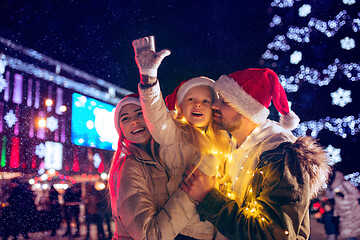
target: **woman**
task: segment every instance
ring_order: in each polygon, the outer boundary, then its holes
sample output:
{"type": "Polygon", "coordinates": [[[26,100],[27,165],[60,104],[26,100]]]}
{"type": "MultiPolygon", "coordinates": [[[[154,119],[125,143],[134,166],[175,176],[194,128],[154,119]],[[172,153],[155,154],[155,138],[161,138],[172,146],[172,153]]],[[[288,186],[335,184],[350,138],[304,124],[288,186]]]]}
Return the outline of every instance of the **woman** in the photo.
{"type": "Polygon", "coordinates": [[[138,94],[136,94],[126,96],[117,106],[115,112],[115,126],[119,136],[118,150],[115,153],[110,171],[109,184],[109,190],[112,210],[115,221],[115,234],[113,239],[172,239],[176,238],[183,239],[192,239],[178,234],[197,213],[195,205],[183,190],[179,189],[170,197],[167,190],[167,185],[169,178],[168,174],[164,167],[163,162],[157,157],[158,146],[153,140],[147,128],[143,117],[138,94]]]}

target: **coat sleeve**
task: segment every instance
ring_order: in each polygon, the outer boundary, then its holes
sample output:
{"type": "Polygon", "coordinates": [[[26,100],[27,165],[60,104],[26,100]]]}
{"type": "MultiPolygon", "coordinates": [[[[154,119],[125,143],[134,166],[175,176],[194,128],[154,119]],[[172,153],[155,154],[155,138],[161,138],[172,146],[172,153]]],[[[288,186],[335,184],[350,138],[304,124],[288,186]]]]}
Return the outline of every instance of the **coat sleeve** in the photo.
{"type": "Polygon", "coordinates": [[[118,215],[123,223],[128,233],[135,239],[171,239],[175,238],[197,212],[195,205],[188,197],[186,193],[182,189],[178,189],[169,199],[162,208],[158,211],[151,193],[147,185],[147,181],[144,177],[145,173],[142,169],[141,163],[134,161],[127,161],[122,170],[126,175],[122,174],[120,181],[120,192],[118,202],[118,215]]]}
{"type": "Polygon", "coordinates": [[[267,164],[263,168],[255,170],[253,181],[249,188],[244,201],[241,206],[236,201],[229,198],[214,188],[198,206],[198,211],[200,216],[211,222],[222,234],[230,239],[277,239],[281,240],[288,239],[307,239],[310,233],[309,218],[309,205],[310,199],[308,187],[309,176],[299,164],[292,152],[284,152],[279,153],[273,152],[261,160],[267,164]]]}
{"type": "Polygon", "coordinates": [[[139,90],[141,104],[144,117],[148,128],[152,136],[156,142],[163,146],[173,144],[177,140],[180,135],[180,131],[176,125],[170,114],[167,110],[160,88],[159,81],[154,86],[147,88],[142,89],[139,84],[138,90],[139,90]]]}

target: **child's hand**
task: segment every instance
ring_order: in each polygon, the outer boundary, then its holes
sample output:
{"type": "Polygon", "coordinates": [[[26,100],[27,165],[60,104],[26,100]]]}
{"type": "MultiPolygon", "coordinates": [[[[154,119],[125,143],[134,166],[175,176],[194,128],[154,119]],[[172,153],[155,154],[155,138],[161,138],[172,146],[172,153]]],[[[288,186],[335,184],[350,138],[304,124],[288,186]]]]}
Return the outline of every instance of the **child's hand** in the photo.
{"type": "Polygon", "coordinates": [[[154,36],[148,36],[150,37],[146,37],[135,40],[132,42],[134,49],[136,62],[138,66],[141,75],[143,75],[151,77],[157,77],[157,70],[161,63],[163,59],[171,53],[170,51],[166,49],[156,53],[155,50],[154,36]]]}

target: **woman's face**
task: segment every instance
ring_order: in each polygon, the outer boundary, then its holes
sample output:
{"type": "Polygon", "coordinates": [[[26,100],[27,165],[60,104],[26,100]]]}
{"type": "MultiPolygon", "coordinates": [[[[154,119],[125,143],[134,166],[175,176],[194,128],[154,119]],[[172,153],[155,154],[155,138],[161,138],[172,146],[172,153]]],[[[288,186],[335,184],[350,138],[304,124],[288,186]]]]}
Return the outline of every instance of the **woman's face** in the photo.
{"type": "Polygon", "coordinates": [[[126,141],[133,144],[146,146],[149,143],[151,136],[146,126],[143,116],[141,107],[135,104],[128,104],[121,108],[119,122],[121,131],[126,141]]]}
{"type": "Polygon", "coordinates": [[[211,89],[207,86],[197,86],[190,89],[186,94],[180,106],[181,112],[187,121],[197,127],[204,127],[208,125],[212,117],[212,102],[213,102],[211,89]]]}

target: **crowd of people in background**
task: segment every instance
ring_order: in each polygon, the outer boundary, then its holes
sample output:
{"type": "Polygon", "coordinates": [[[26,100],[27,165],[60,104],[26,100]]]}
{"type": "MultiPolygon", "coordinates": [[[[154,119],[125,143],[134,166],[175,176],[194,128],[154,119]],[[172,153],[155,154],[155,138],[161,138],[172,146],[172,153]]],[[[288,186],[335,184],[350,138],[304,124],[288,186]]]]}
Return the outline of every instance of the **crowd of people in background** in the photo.
{"type": "Polygon", "coordinates": [[[29,233],[36,232],[49,231],[51,237],[73,237],[71,238],[84,237],[91,240],[90,229],[91,225],[95,226],[96,239],[103,240],[112,238],[113,233],[111,225],[112,220],[110,207],[106,189],[95,189],[94,183],[84,183],[86,187],[83,191],[80,182],[69,186],[62,194],[51,185],[46,196],[46,200],[45,204],[36,204],[34,192],[26,179],[20,179],[16,178],[11,181],[11,185],[7,187],[8,196],[4,205],[0,209],[0,239],[7,240],[12,236],[14,240],[21,236],[24,239],[30,239],[29,233]],[[86,235],[81,237],[80,230],[81,224],[86,225],[86,235]],[[85,210],[83,214],[80,214],[80,205],[84,206],[85,210]],[[75,222],[75,228],[71,225],[75,222]],[[105,229],[103,223],[105,223],[105,229]]]}

